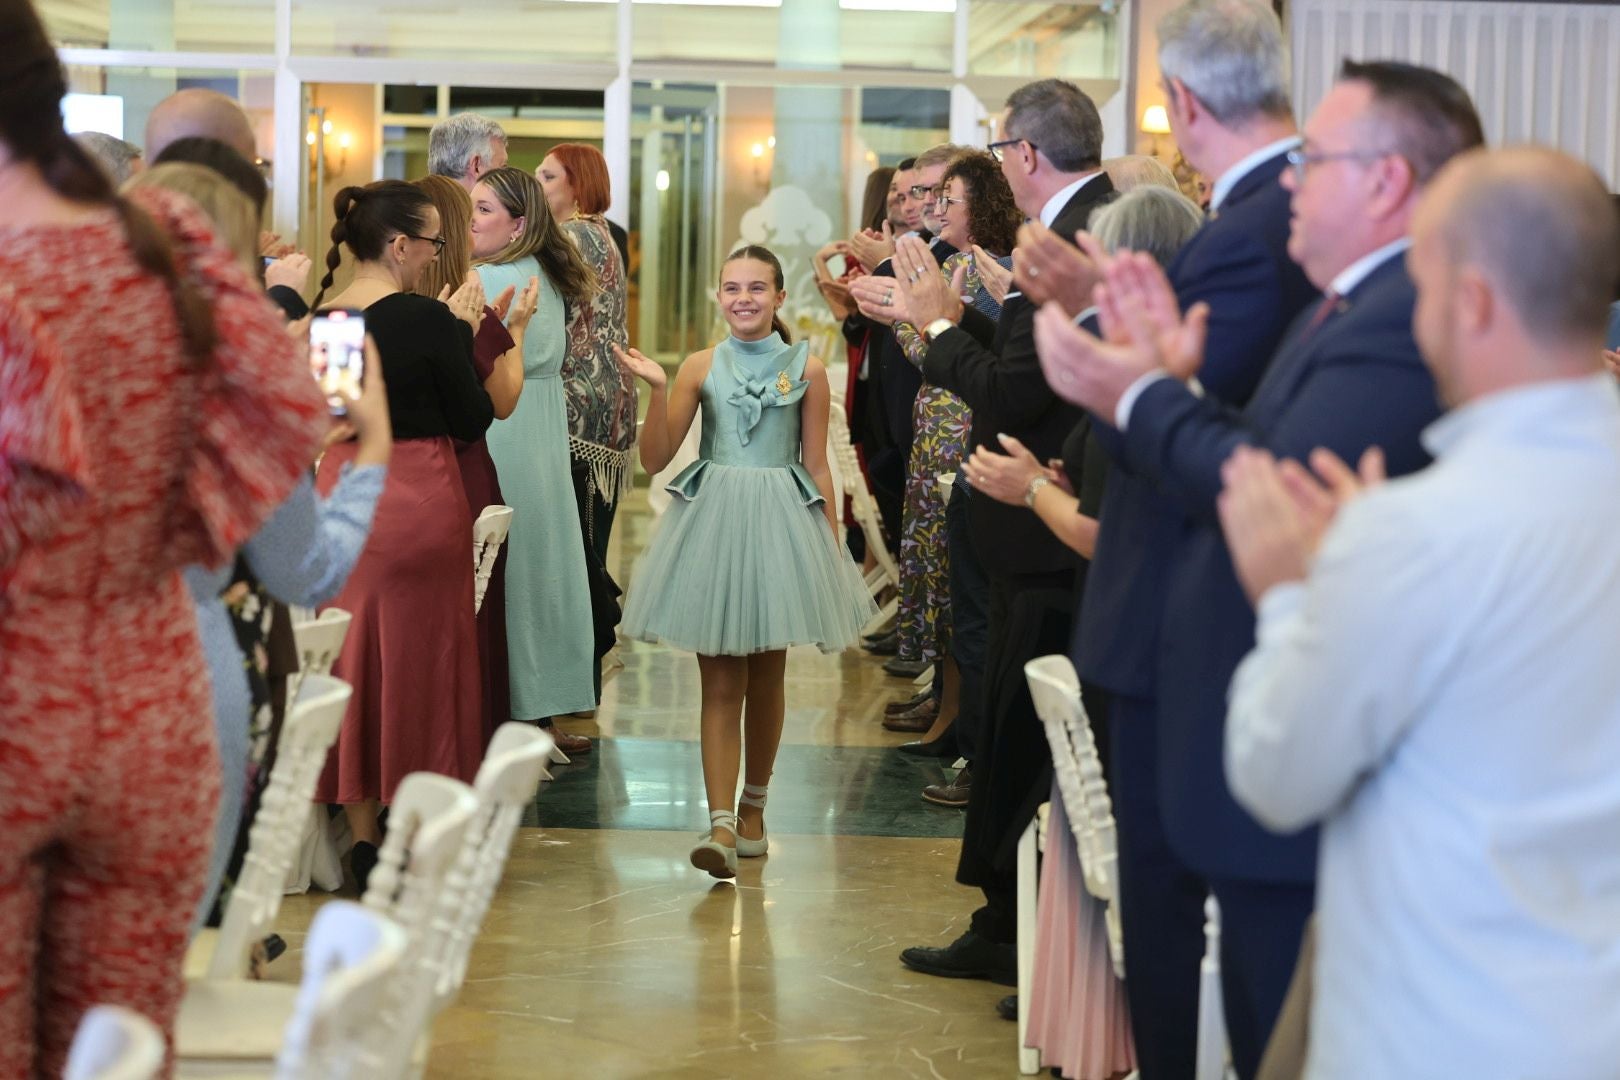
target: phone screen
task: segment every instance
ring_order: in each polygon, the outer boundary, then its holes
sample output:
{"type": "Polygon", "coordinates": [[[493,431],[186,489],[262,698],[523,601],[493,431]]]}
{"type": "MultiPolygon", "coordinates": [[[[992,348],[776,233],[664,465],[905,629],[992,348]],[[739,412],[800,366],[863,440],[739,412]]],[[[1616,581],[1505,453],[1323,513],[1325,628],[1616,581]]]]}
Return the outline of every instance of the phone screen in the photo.
{"type": "Polygon", "coordinates": [[[334,309],[316,313],[310,325],[310,355],[312,370],[333,415],[346,415],[348,399],[360,396],[363,381],[365,358],[364,348],[365,322],[362,311],[349,309],[334,309]]]}

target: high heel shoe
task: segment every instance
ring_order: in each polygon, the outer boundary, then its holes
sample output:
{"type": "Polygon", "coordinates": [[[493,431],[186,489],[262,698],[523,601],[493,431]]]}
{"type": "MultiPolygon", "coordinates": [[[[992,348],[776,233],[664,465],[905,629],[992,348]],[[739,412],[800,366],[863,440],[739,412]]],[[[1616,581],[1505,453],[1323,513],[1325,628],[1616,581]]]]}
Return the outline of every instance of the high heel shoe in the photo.
{"type": "MultiPolygon", "coordinates": [[[[739,832],[734,830],[736,838],[736,851],[738,856],[746,858],[762,857],[768,853],[768,837],[764,830],[762,821],[762,836],[756,840],[745,837],[739,832]]],[[[757,808],[764,811],[767,788],[745,785],[739,801],[739,805],[757,808]]]]}
{"type": "Polygon", "coordinates": [[[726,829],[737,837],[737,819],[735,813],[728,811],[710,811],[711,829],[690,852],[690,862],[696,868],[702,870],[719,879],[730,879],[736,877],[738,852],[737,848],[721,844],[714,839],[715,829],[726,829]]]}

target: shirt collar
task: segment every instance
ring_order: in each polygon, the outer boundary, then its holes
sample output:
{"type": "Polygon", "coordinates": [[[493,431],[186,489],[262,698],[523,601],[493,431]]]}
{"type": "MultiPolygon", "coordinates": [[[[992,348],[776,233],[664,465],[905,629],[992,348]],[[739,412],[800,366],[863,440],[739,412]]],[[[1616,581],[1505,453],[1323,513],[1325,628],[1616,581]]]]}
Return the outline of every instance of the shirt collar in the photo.
{"type": "Polygon", "coordinates": [[[1102,169],[1081,177],[1054,194],[1043,207],[1039,215],[1040,222],[1049,228],[1075,194],[1088,182],[1103,174],[1102,169]]]}
{"type": "Polygon", "coordinates": [[[1274,142],[1252,152],[1227,169],[1211,188],[1210,213],[1217,211],[1238,183],[1263,164],[1277,156],[1295,148],[1300,142],[1299,136],[1295,135],[1274,142]]]}
{"type": "Polygon", "coordinates": [[[1446,413],[1423,430],[1422,439],[1424,445],[1436,459],[1454,451],[1465,442],[1491,433],[1518,428],[1531,428],[1542,431],[1554,430],[1582,412],[1593,411],[1620,413],[1620,397],[1617,393],[1613,376],[1605,371],[1589,376],[1543,380],[1486,395],[1446,413]]]}
{"type": "Polygon", "coordinates": [[[1402,237],[1357,260],[1334,277],[1330,283],[1330,291],[1341,297],[1347,296],[1371,274],[1389,260],[1405,253],[1412,245],[1411,237],[1402,237]]]}

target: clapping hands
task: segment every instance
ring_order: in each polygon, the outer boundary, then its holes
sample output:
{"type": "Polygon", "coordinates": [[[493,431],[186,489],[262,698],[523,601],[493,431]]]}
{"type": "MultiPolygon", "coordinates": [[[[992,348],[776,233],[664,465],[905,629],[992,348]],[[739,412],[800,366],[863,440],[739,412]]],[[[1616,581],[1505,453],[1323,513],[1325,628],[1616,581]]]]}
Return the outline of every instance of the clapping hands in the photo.
{"type": "Polygon", "coordinates": [[[465,282],[452,293],[448,284],[441,289],[438,299],[445,303],[456,317],[469,324],[476,335],[480,327],[485,313],[485,294],[481,280],[476,272],[470,272],[465,282]]]}

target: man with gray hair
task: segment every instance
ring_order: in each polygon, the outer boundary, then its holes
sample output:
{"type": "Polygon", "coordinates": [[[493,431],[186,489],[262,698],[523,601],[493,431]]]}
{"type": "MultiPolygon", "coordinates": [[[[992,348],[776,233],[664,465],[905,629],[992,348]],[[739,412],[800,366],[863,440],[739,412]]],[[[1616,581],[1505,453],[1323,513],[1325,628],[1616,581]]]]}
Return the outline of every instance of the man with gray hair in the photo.
{"type": "Polygon", "coordinates": [[[475,113],[460,113],[436,124],[430,131],[428,168],[431,174],[448,176],[457,181],[470,192],[484,172],[505,166],[508,160],[507,137],[502,127],[492,119],[475,113]]]}
{"type": "MultiPolygon", "coordinates": [[[[1107,690],[1114,807],[1119,829],[1122,922],[1130,971],[1127,987],[1143,1080],[1192,1076],[1196,1038],[1199,963],[1204,950],[1203,909],[1210,875],[1220,872],[1187,817],[1202,803],[1184,794],[1207,784],[1214,763],[1191,753],[1165,701],[1164,640],[1169,582],[1189,516],[1174,494],[1154,482],[1155,471],[1121,466],[1128,458],[1113,415],[1098,413],[1096,430],[1110,457],[1094,558],[1076,627],[1074,657],[1081,679],[1107,690]]],[[[1208,304],[1208,342],[1198,381],[1211,398],[1238,409],[1248,402],[1293,318],[1314,301],[1318,292],[1289,254],[1290,195],[1279,183],[1298,132],[1289,104],[1286,42],[1277,15],[1260,0],[1190,0],[1159,21],[1159,61],[1171,125],[1182,153],[1195,168],[1214,179],[1210,221],[1188,242],[1166,270],[1182,309],[1208,304]]],[[[1018,287],[1038,303],[1056,302],[1072,316],[1085,315],[1099,273],[1063,240],[1033,227],[1020,241],[1018,287]]],[[[1249,1075],[1278,1006],[1264,993],[1257,1005],[1228,981],[1228,1014],[1246,1018],[1233,1026],[1233,1048],[1240,1075],[1249,1075]]],[[[1272,862],[1271,872],[1296,882],[1311,880],[1313,843],[1306,837],[1272,862]]],[[[1245,911],[1226,908],[1228,945],[1242,939],[1245,911]]],[[[1279,960],[1285,986],[1292,956],[1279,960]]]]}
{"type": "Polygon", "coordinates": [[[73,135],[76,142],[97,161],[112,178],[115,186],[120,186],[144,166],[141,148],[120,138],[100,132],[88,131],[73,135]]]}

